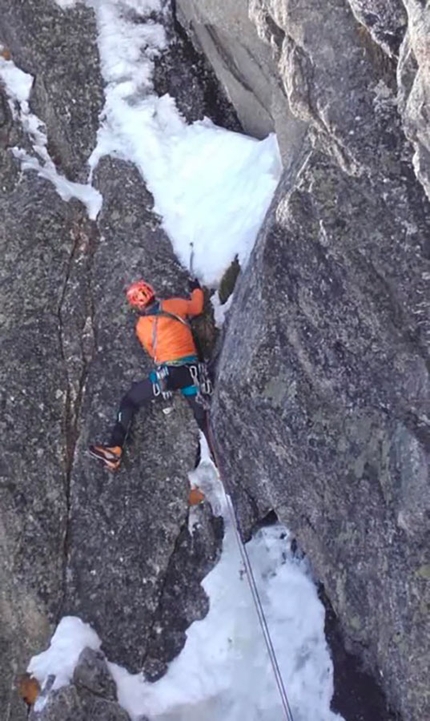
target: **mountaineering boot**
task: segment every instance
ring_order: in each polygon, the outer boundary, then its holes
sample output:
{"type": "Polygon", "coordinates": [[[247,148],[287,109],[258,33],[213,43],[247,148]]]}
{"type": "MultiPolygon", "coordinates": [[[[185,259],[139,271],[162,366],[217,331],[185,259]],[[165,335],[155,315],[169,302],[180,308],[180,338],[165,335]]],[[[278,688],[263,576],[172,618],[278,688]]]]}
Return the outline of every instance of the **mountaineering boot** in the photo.
{"type": "Polygon", "coordinates": [[[102,462],[105,467],[111,471],[117,471],[120,467],[122,455],[122,448],[119,446],[91,445],[89,448],[90,455],[102,462]]]}

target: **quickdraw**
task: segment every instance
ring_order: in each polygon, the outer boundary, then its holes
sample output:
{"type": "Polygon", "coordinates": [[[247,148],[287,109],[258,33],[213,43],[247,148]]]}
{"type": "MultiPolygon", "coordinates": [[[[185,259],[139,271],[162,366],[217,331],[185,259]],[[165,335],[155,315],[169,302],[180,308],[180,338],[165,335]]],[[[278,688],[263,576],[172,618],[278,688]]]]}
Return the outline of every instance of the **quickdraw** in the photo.
{"type": "Polygon", "coordinates": [[[189,366],[190,374],[194,385],[197,387],[198,391],[196,400],[203,405],[208,408],[209,406],[208,398],[213,394],[213,385],[208,372],[207,366],[205,362],[201,362],[197,364],[189,366]]]}
{"type": "Polygon", "coordinates": [[[207,365],[205,362],[200,362],[198,365],[199,370],[200,386],[201,392],[203,395],[210,396],[213,394],[213,384],[210,378],[207,365]]]}
{"type": "Polygon", "coordinates": [[[158,366],[155,371],[151,379],[153,388],[154,399],[161,395],[166,405],[161,409],[165,415],[169,415],[173,410],[172,400],[173,396],[173,392],[167,389],[167,378],[169,374],[169,369],[165,366],[158,366]]]}

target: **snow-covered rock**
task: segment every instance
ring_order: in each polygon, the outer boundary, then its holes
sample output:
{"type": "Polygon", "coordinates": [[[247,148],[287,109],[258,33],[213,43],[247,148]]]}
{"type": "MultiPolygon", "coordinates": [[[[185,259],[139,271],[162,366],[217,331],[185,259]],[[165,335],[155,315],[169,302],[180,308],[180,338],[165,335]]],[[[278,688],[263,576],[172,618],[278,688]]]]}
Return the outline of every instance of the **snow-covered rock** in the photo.
{"type": "Polygon", "coordinates": [[[41,693],[29,715],[29,721],[129,721],[129,716],[117,701],[116,685],[110,673],[104,654],[93,647],[101,644],[95,633],[77,619],[65,618],[60,624],[52,640],[50,649],[36,659],[31,671],[40,677],[46,679],[41,693]],[[73,648],[78,644],[82,645],[89,640],[93,646],[84,646],[77,657],[73,658],[73,648]],[[63,673],[69,662],[69,676],[58,679],[54,673],[60,669],[63,673]],[[69,652],[69,658],[64,657],[69,652]]]}

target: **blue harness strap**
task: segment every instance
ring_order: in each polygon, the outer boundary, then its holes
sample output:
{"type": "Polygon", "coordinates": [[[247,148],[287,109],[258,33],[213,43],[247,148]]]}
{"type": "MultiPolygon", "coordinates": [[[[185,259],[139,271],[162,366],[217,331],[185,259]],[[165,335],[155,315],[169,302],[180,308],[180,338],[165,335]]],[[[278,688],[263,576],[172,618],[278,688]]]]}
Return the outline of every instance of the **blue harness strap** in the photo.
{"type": "MultiPolygon", "coordinates": [[[[160,364],[159,368],[168,370],[169,366],[173,366],[175,367],[192,364],[197,364],[198,360],[196,356],[193,355],[184,357],[171,362],[160,364]]],[[[160,376],[158,370],[152,370],[149,374],[149,379],[153,386],[155,396],[159,395],[162,390],[160,386],[160,376]]],[[[198,395],[199,391],[198,385],[194,384],[190,384],[190,385],[180,389],[179,389],[183,397],[192,397],[198,395]]]]}
{"type": "Polygon", "coordinates": [[[195,396],[197,395],[199,391],[197,386],[195,385],[191,385],[181,389],[181,394],[185,397],[190,397],[195,396]]]}
{"type": "Polygon", "coordinates": [[[160,365],[167,366],[180,366],[190,364],[196,364],[198,363],[198,359],[196,355],[192,355],[188,356],[182,357],[172,361],[167,361],[160,365]]]}
{"type": "Polygon", "coordinates": [[[155,370],[154,370],[149,373],[149,379],[153,385],[158,382],[157,374],[155,370]]]}

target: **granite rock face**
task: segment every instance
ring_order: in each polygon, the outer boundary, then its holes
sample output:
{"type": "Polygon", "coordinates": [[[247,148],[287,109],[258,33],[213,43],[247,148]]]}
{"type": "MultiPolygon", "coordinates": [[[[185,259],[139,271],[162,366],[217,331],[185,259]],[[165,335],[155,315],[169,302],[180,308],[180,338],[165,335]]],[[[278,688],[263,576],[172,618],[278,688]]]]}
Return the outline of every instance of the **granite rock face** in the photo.
{"type": "Polygon", "coordinates": [[[407,13],[405,5],[401,0],[348,0],[350,6],[356,18],[361,25],[368,30],[375,41],[391,57],[398,57],[400,45],[404,36],[407,24],[407,13]]]}
{"type": "MultiPolygon", "coordinates": [[[[309,109],[297,107],[297,91],[304,91],[313,64],[303,76],[296,73],[297,88],[289,88],[293,75],[288,68],[288,63],[294,61],[287,48],[294,39],[294,15],[301,16],[300,28],[312,30],[313,5],[282,0],[176,0],[177,18],[194,42],[206,55],[235,108],[246,132],[264,138],[269,132],[276,131],[284,163],[287,167],[301,145],[309,117],[309,109]],[[282,57],[287,65],[282,67],[282,57]]],[[[373,56],[373,60],[380,63],[381,53],[386,56],[386,66],[397,69],[397,84],[391,76],[392,91],[396,97],[406,136],[413,144],[416,151],[414,165],[418,178],[430,194],[430,148],[428,114],[430,76],[429,63],[429,8],[420,0],[342,0],[338,5],[334,25],[340,29],[340,45],[331,49],[339,66],[348,61],[348,52],[344,55],[339,54],[344,36],[341,18],[354,13],[354,31],[373,56]]],[[[330,8],[316,8],[321,25],[333,22],[330,8]]],[[[296,54],[305,48],[300,41],[295,43],[296,54]]],[[[329,51],[323,42],[320,49],[322,54],[329,51]]],[[[342,93],[343,89],[340,84],[337,92],[342,93]]]]}
{"type": "MultiPolygon", "coordinates": [[[[23,173],[11,150],[16,145],[32,149],[0,85],[0,237],[2,249],[1,291],[2,462],[0,492],[0,636],[1,646],[0,705],[7,719],[26,719],[26,708],[15,691],[14,678],[24,670],[31,656],[43,650],[62,615],[78,615],[99,633],[109,658],[137,672],[145,660],[160,673],[183,646],[188,625],[207,612],[207,599],[199,583],[218,558],[223,530],[207,509],[201,511],[201,533],[191,536],[188,531],[188,473],[195,465],[198,431],[186,402],[178,397],[171,417],[154,407],[140,414],[121,471],[110,476],[85,454],[88,443],[108,440],[118,401],[133,381],[140,380],[150,368],[133,333],[134,320],[125,309],[124,286],[141,275],[151,279],[161,295],[184,294],[187,279],[153,210],[153,201],[135,167],[118,160],[102,159],[93,180],[104,196],[104,207],[96,222],[88,221],[86,209],[77,201],[63,202],[51,184],[33,172],[23,173]],[[169,574],[181,581],[182,594],[169,593],[169,574]],[[161,628],[156,644],[153,633],[157,623],[161,628]]],[[[8,48],[16,65],[36,77],[29,104],[46,126],[48,149],[58,170],[71,179],[87,179],[87,160],[95,144],[103,96],[93,13],[80,3],[66,13],[50,0],[23,0],[14,4],[0,2],[0,42],[8,48]]],[[[112,716],[110,699],[94,699],[90,711],[74,686],[58,693],[64,711],[52,710],[46,718],[125,719],[119,707],[112,716]]],[[[188,112],[203,115],[208,109],[203,89],[189,103],[188,112]]]]}
{"type": "Polygon", "coordinates": [[[85,689],[95,695],[104,697],[108,700],[113,701],[117,700],[116,685],[110,673],[103,653],[87,647],[81,653],[73,674],[73,683],[79,688],[85,689]]]}
{"type": "Polygon", "coordinates": [[[269,48],[259,41],[256,29],[248,17],[248,0],[180,0],[177,4],[177,17],[190,34],[193,34],[224,84],[234,105],[239,108],[239,116],[246,130],[249,134],[263,137],[275,128],[271,108],[272,99],[278,95],[273,90],[273,85],[278,83],[275,67],[269,48]]]}
{"type": "MultiPolygon", "coordinates": [[[[392,708],[406,721],[430,718],[428,683],[430,585],[429,400],[429,226],[430,218],[428,4],[415,0],[230,0],[176,0],[176,16],[162,13],[172,45],[156,63],[154,82],[157,92],[171,92],[188,121],[206,115],[237,129],[237,120],[183,30],[204,50],[246,130],[259,137],[276,130],[285,164],[284,175],[249,264],[238,282],[218,366],[218,386],[213,407],[213,424],[222,462],[245,533],[272,509],[292,530],[309,557],[339,619],[347,647],[360,656],[382,685],[392,708]]],[[[29,144],[0,86],[0,239],[2,247],[1,288],[2,465],[0,491],[0,578],[1,706],[8,720],[23,721],[27,712],[13,690],[13,678],[45,644],[62,615],[75,614],[95,626],[108,657],[155,680],[183,645],[187,626],[206,612],[208,602],[199,583],[218,558],[222,528],[206,507],[199,509],[201,530],[192,536],[188,533],[187,472],[193,467],[197,434],[187,406],[178,399],[171,417],[154,408],[140,415],[121,472],[110,477],[84,454],[89,442],[107,439],[121,393],[150,369],[133,335],[133,322],[123,305],[123,285],[145,274],[163,295],[182,292],[186,278],[153,211],[152,200],[135,168],[117,159],[102,159],[93,180],[105,200],[96,223],[78,202],[63,203],[50,184],[32,172],[23,174],[10,148],[29,144]]],[[[46,126],[49,152],[59,170],[75,181],[87,179],[87,161],[95,145],[103,96],[93,12],[81,2],[64,12],[51,0],[0,0],[0,39],[17,65],[35,77],[30,104],[46,126]]],[[[127,719],[116,702],[102,659],[83,657],[72,684],[50,696],[44,710],[46,719],[127,719]]]]}
{"type": "MultiPolygon", "coordinates": [[[[212,416],[225,474],[231,481],[245,534],[255,520],[272,509],[298,536],[340,619],[347,643],[380,678],[390,704],[406,720],[430,716],[427,676],[430,651],[430,600],[429,367],[430,204],[415,173],[418,161],[408,140],[411,135],[423,170],[418,175],[425,188],[425,160],[428,126],[425,115],[404,91],[428,87],[424,71],[397,58],[398,46],[419,38],[410,21],[403,41],[406,14],[400,2],[388,4],[358,2],[282,0],[253,0],[249,9],[259,33],[271,46],[292,113],[308,124],[309,130],[285,172],[246,271],[239,280],[219,364],[217,389],[212,416]],[[403,61],[404,100],[401,105],[396,77],[403,61]],[[416,129],[405,135],[405,122],[416,129]]],[[[417,16],[428,18],[428,8],[412,2],[417,16]]]]}
{"type": "Polygon", "coordinates": [[[123,285],[142,274],[151,278],[162,293],[174,293],[179,284],[180,273],[169,243],[152,212],[152,200],[134,168],[123,162],[104,159],[98,167],[95,183],[102,191],[105,203],[97,224],[102,236],[92,254],[91,285],[91,313],[80,334],[74,332],[78,300],[84,296],[79,285],[84,276],[82,258],[76,255],[77,284],[69,273],[70,296],[64,297],[64,307],[70,309],[70,334],[67,349],[70,370],[78,353],[79,338],[85,339],[93,354],[84,381],[83,404],[77,421],[75,446],[70,468],[67,580],[62,613],[77,616],[91,623],[100,636],[110,659],[127,665],[137,672],[145,652],[145,637],[149,633],[168,565],[179,534],[187,519],[187,473],[194,465],[198,433],[191,413],[182,398],[177,400],[174,413],[166,417],[157,406],[141,413],[134,430],[130,449],[119,472],[109,475],[85,453],[90,442],[108,440],[117,404],[130,385],[148,373],[151,365],[139,348],[123,298],[123,285]]]}
{"type": "Polygon", "coordinates": [[[2,672],[0,683],[1,704],[10,718],[19,719],[11,676],[25,668],[29,656],[45,642],[50,630],[49,623],[56,618],[61,604],[64,564],[64,545],[67,523],[68,410],[70,399],[63,340],[62,299],[74,246],[75,227],[88,227],[77,203],[65,205],[50,184],[32,175],[23,175],[8,148],[21,141],[20,130],[14,123],[5,97],[0,88],[3,109],[0,152],[1,183],[0,198],[0,235],[2,250],[1,350],[2,428],[3,448],[1,470],[1,537],[0,572],[2,672]]]}
{"type": "Polygon", "coordinates": [[[415,150],[414,168],[428,195],[430,198],[430,127],[428,111],[430,100],[430,11],[428,4],[423,3],[418,0],[404,0],[409,19],[407,31],[400,49],[400,56],[397,71],[397,78],[399,90],[399,108],[402,114],[406,136],[411,140],[415,150]]]}
{"type": "MultiPolygon", "coordinates": [[[[262,138],[275,130],[284,162],[288,166],[292,154],[300,144],[307,125],[293,116],[276,67],[276,61],[272,56],[271,47],[259,38],[260,31],[250,19],[249,0],[177,0],[176,4],[178,20],[186,30],[197,46],[204,52],[237,112],[240,121],[247,134],[262,138]]],[[[275,32],[278,28],[272,23],[272,27],[275,32]]]]}

